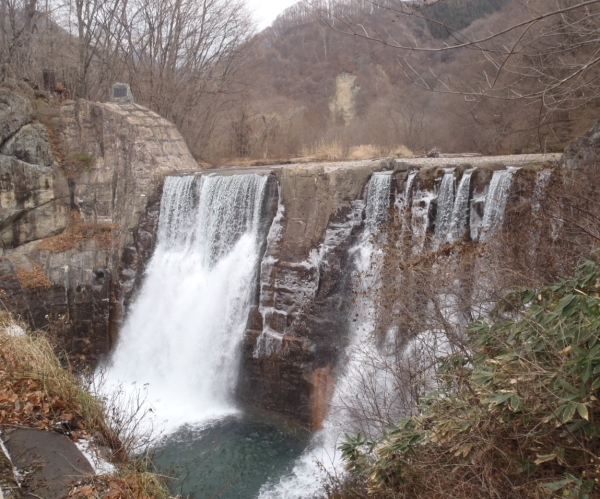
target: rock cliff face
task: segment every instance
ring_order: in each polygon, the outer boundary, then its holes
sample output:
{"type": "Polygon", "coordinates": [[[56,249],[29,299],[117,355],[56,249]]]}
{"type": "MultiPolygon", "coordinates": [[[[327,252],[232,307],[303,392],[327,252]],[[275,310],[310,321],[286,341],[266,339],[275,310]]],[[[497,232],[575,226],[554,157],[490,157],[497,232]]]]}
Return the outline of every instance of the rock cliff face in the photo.
{"type": "Polygon", "coordinates": [[[2,239],[0,254],[0,288],[5,305],[38,328],[49,328],[68,350],[92,360],[108,351],[121,319],[123,307],[129,300],[153,247],[155,230],[159,212],[162,183],[165,175],[198,168],[179,133],[172,124],[141,106],[68,101],[54,108],[48,96],[15,85],[0,90],[0,235],[2,239]]]}
{"type": "Polygon", "coordinates": [[[38,123],[32,124],[33,110],[28,98],[7,89],[0,89],[0,205],[2,209],[0,224],[0,238],[3,248],[14,248],[33,241],[56,235],[65,229],[69,221],[69,192],[67,179],[55,160],[45,127],[38,123]]]}
{"type": "Polygon", "coordinates": [[[269,235],[266,252],[261,269],[259,303],[252,310],[245,339],[244,363],[239,393],[246,402],[298,418],[315,426],[319,425],[317,389],[328,390],[334,380],[328,374],[337,361],[346,339],[341,336],[347,329],[349,295],[347,283],[352,268],[348,265],[348,249],[360,220],[353,204],[360,199],[367,181],[378,162],[362,162],[335,168],[317,165],[275,169],[280,185],[280,209],[269,235]]]}
{"type": "Polygon", "coordinates": [[[412,180],[413,201],[418,207],[420,195],[427,200],[421,219],[424,240],[435,231],[437,204],[436,194],[446,168],[452,168],[458,177],[474,168],[469,197],[478,200],[486,194],[495,170],[505,170],[507,165],[517,165],[521,168],[512,196],[518,198],[525,183],[531,191],[537,170],[556,161],[558,157],[517,157],[495,160],[475,158],[467,163],[464,159],[415,160],[403,163],[375,161],[335,164],[317,164],[270,168],[280,183],[280,207],[270,232],[261,268],[259,301],[251,311],[245,336],[243,363],[239,386],[239,397],[247,403],[294,417],[313,427],[319,427],[334,387],[339,361],[348,341],[353,301],[352,274],[355,270],[349,252],[363,228],[365,212],[365,188],[373,172],[393,169],[391,208],[402,200],[410,171],[418,172],[412,180]]]}

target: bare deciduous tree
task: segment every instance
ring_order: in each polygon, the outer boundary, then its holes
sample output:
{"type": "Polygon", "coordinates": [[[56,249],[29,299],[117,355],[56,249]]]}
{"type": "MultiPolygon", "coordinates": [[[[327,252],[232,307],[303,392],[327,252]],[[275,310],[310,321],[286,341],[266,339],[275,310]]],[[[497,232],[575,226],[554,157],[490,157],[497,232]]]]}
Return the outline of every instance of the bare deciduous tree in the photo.
{"type": "Polygon", "coordinates": [[[209,142],[219,113],[228,107],[232,95],[243,87],[237,73],[246,63],[247,51],[243,49],[253,32],[252,20],[243,0],[46,0],[43,11],[39,11],[38,0],[2,0],[0,64],[11,70],[14,76],[39,82],[43,69],[53,69],[70,86],[74,96],[104,101],[113,83],[120,81],[130,84],[139,103],[145,105],[176,124],[197,153],[209,142]],[[44,34],[36,32],[42,18],[47,29],[44,34]],[[48,47],[55,51],[48,55],[48,47]]]}
{"type": "Polygon", "coordinates": [[[395,49],[406,76],[412,82],[426,90],[459,95],[473,101],[488,99],[504,101],[524,101],[537,111],[539,127],[567,120],[565,113],[584,110],[591,104],[600,102],[600,0],[551,0],[507,1],[513,12],[509,22],[497,24],[486,35],[474,34],[468,27],[459,29],[435,14],[435,7],[444,4],[445,0],[409,2],[389,2],[385,0],[365,0],[374,8],[390,11],[396,18],[418,20],[434,26],[448,35],[443,39],[432,37],[424,44],[408,31],[395,32],[392,26],[370,25],[364,22],[355,21],[352,14],[347,14],[341,9],[326,8],[311,0],[305,0],[318,18],[332,29],[345,34],[362,38],[395,49]],[[469,78],[460,78],[455,75],[438,74],[436,67],[431,64],[425,74],[414,63],[415,58],[459,51],[475,51],[481,55],[477,77],[472,72],[469,78]]]}

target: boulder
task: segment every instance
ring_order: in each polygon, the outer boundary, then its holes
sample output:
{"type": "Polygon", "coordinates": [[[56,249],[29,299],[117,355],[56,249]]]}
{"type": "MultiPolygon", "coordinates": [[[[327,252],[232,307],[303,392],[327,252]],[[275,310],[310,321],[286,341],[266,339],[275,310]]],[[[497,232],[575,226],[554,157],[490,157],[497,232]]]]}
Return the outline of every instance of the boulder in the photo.
{"type": "Polygon", "coordinates": [[[29,100],[14,92],[0,87],[0,145],[17,132],[22,127],[31,121],[32,112],[32,106],[29,100]]]}
{"type": "Polygon", "coordinates": [[[600,159],[600,121],[598,121],[586,135],[575,140],[568,146],[563,155],[562,161],[564,166],[569,169],[579,169],[583,167],[590,166],[598,163],[600,159]]]}
{"type": "Polygon", "coordinates": [[[23,126],[19,131],[2,146],[0,153],[7,156],[12,156],[24,162],[36,165],[52,166],[54,159],[52,148],[49,141],[45,126],[41,124],[37,123],[23,126]]]}
{"type": "Polygon", "coordinates": [[[66,178],[56,166],[37,165],[24,162],[14,157],[0,155],[0,240],[3,248],[13,248],[34,241],[59,234],[65,229],[69,221],[70,196],[68,182],[66,178]]]}

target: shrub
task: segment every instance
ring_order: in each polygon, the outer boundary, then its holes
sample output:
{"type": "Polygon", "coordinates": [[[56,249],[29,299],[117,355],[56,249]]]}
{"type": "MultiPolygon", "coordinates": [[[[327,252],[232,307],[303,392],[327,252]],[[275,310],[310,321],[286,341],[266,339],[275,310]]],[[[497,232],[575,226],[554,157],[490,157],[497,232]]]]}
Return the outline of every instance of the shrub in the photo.
{"type": "Polygon", "coordinates": [[[600,463],[598,459],[600,404],[597,397],[600,386],[600,270],[595,262],[587,261],[577,268],[573,279],[565,279],[541,289],[528,289],[506,295],[490,318],[473,322],[468,329],[468,352],[442,357],[436,379],[439,389],[422,398],[418,415],[392,426],[379,438],[368,440],[361,435],[347,438],[340,448],[352,480],[333,489],[331,497],[470,497],[536,498],[556,495],[585,499],[598,496],[596,483],[600,478],[600,463]]]}
{"type": "Polygon", "coordinates": [[[90,172],[96,164],[96,158],[88,153],[86,152],[78,152],[80,153],[70,154],[61,161],[62,168],[70,179],[78,179],[82,172],[90,172]]]}
{"type": "Polygon", "coordinates": [[[9,314],[3,313],[0,316],[0,424],[23,424],[47,430],[61,428],[66,424],[73,430],[82,430],[91,434],[97,433],[105,439],[104,443],[116,447],[120,446],[116,437],[105,422],[105,409],[97,399],[83,388],[76,376],[68,369],[63,368],[49,341],[41,335],[25,334],[25,328],[15,323],[9,314]]]}

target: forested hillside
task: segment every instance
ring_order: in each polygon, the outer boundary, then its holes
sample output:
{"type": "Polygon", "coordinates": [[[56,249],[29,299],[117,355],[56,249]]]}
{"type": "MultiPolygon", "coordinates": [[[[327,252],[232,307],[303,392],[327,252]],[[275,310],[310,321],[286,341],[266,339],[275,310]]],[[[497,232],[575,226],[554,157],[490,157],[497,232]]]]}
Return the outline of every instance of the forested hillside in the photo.
{"type": "MultiPolygon", "coordinates": [[[[463,50],[410,51],[397,48],[405,45],[446,47],[500,31],[540,12],[554,2],[531,2],[526,6],[512,0],[448,0],[432,3],[373,2],[356,0],[344,2],[302,2],[284,12],[271,27],[255,37],[252,57],[245,69],[248,80],[255,82],[243,102],[230,115],[231,125],[224,125],[215,154],[233,157],[246,156],[261,159],[307,155],[329,158],[368,154],[392,155],[403,145],[420,154],[435,146],[446,152],[478,152],[488,154],[544,151],[560,151],[571,138],[587,129],[596,117],[597,103],[542,115],[538,101],[514,99],[517,94],[509,85],[519,81],[519,92],[538,91],[534,71],[524,77],[517,72],[526,61],[520,60],[494,83],[496,92],[492,99],[479,96],[502,64],[500,52],[473,47],[463,50]]],[[[512,35],[507,35],[496,42],[508,46],[512,35]]]]}
{"type": "Polygon", "coordinates": [[[435,38],[446,38],[453,35],[453,30],[462,30],[478,19],[482,19],[494,13],[503,9],[507,4],[507,0],[448,0],[436,3],[427,8],[425,11],[430,18],[427,22],[428,29],[435,38]]]}

